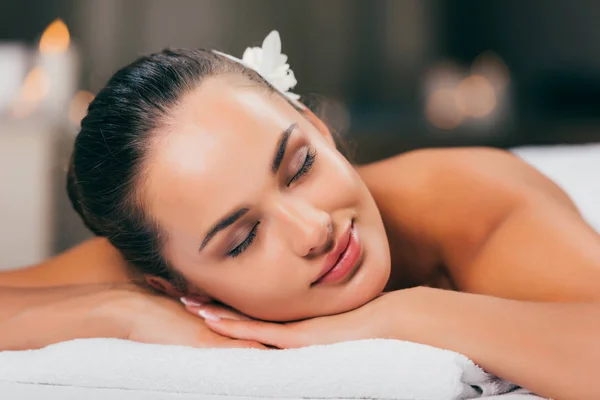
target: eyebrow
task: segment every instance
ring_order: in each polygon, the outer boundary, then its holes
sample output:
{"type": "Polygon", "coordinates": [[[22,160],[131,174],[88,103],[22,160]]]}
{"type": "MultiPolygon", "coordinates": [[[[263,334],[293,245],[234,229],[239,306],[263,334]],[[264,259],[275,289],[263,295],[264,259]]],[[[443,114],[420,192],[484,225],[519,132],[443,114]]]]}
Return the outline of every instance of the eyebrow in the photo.
{"type": "MultiPolygon", "coordinates": [[[[250,209],[248,206],[242,206],[222,218],[211,227],[205,237],[200,247],[200,251],[205,248],[209,241],[218,233],[222,230],[225,229],[233,224],[245,215],[250,209]]],[[[293,123],[288,128],[284,130],[280,136],[274,156],[272,161],[270,170],[272,175],[275,176],[279,170],[285,155],[287,144],[290,136],[297,127],[297,123],[293,123]]]]}
{"type": "Polygon", "coordinates": [[[220,231],[230,226],[242,217],[249,211],[249,207],[242,207],[222,218],[218,222],[213,225],[207,234],[202,243],[200,247],[201,251],[213,237],[220,231]]]}
{"type": "Polygon", "coordinates": [[[291,134],[297,126],[297,124],[293,123],[284,131],[282,133],[278,142],[277,149],[274,156],[273,160],[271,164],[271,171],[272,175],[276,175],[284,158],[288,140],[291,134]]]}

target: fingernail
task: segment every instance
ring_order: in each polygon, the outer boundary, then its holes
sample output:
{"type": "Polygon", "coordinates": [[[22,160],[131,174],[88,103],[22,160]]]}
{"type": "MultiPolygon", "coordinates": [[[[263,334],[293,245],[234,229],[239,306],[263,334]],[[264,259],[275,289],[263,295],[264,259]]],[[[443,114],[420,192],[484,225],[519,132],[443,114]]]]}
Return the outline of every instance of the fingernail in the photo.
{"type": "Polygon", "coordinates": [[[206,320],[217,321],[219,321],[221,318],[214,314],[207,311],[203,309],[202,309],[198,311],[198,313],[199,315],[206,320]]]}
{"type": "Polygon", "coordinates": [[[204,303],[185,297],[180,297],[180,300],[184,305],[189,306],[196,306],[196,307],[204,305],[202,304],[204,303]]]}

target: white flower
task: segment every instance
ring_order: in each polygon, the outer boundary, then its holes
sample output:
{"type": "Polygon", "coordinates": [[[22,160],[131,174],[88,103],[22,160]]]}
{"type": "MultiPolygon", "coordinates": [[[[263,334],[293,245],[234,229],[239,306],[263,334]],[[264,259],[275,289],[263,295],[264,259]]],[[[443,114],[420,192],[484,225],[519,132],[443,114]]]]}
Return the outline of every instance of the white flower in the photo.
{"type": "Polygon", "coordinates": [[[303,108],[301,104],[298,100],[300,96],[288,90],[296,86],[297,81],[292,70],[287,62],[287,56],[281,52],[281,40],[278,31],[273,30],[264,40],[261,47],[250,47],[245,50],[241,60],[227,54],[216,51],[215,52],[219,54],[241,63],[257,72],[276,89],[289,98],[295,104],[303,108]]]}

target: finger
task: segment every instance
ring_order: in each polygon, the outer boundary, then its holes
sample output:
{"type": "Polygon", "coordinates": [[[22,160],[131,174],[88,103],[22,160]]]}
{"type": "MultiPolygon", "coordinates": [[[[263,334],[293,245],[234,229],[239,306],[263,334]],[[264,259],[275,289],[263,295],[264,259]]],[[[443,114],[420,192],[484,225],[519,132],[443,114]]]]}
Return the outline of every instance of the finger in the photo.
{"type": "Polygon", "coordinates": [[[207,304],[213,302],[213,299],[205,295],[187,295],[189,296],[184,296],[179,298],[180,300],[184,305],[199,306],[203,304],[207,304]]]}
{"type": "Polygon", "coordinates": [[[285,325],[253,320],[242,320],[222,319],[204,309],[199,312],[205,318],[206,324],[210,329],[219,334],[237,339],[255,341],[280,348],[302,347],[296,338],[297,334],[285,325]]]}
{"type": "Polygon", "coordinates": [[[196,307],[203,306],[201,305],[208,303],[205,301],[201,301],[195,298],[187,297],[183,296],[185,297],[180,297],[180,301],[186,306],[192,307],[196,307]]]}
{"type": "Polygon", "coordinates": [[[209,304],[205,304],[200,306],[190,306],[186,305],[186,310],[197,316],[200,315],[200,310],[205,310],[210,313],[224,319],[245,320],[250,320],[252,319],[232,309],[225,307],[217,305],[209,304]]]}

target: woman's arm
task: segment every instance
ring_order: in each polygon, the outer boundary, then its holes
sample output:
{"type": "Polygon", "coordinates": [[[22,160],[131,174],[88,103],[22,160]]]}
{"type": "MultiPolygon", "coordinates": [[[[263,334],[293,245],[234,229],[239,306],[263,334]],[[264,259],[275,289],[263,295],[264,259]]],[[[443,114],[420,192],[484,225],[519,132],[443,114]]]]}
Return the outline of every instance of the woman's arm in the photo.
{"type": "Polygon", "coordinates": [[[115,305],[120,301],[125,304],[125,299],[134,297],[133,286],[126,284],[127,276],[126,264],[115,249],[104,239],[96,238],[85,242],[55,257],[37,265],[0,273],[0,350],[31,349],[70,339],[92,337],[103,337],[126,338],[126,327],[115,305]]]}
{"type": "Polygon", "coordinates": [[[0,287],[0,350],[19,350],[40,348],[55,343],[71,339],[96,337],[127,338],[127,325],[120,315],[116,305],[120,299],[124,299],[126,290],[118,288],[111,284],[97,285],[86,285],[51,287],[0,287]]]}
{"type": "Polygon", "coordinates": [[[93,239],[40,265],[10,272],[0,273],[0,350],[17,350],[41,348],[54,343],[79,338],[119,338],[148,343],[181,345],[197,347],[245,347],[264,348],[258,343],[231,339],[214,333],[208,329],[200,318],[187,313],[178,301],[146,291],[128,281],[130,275],[123,260],[112,246],[103,239],[93,239]]]}
{"type": "Polygon", "coordinates": [[[37,287],[71,285],[119,282],[127,282],[132,276],[132,272],[117,250],[105,238],[95,238],[84,242],[56,256],[37,265],[4,272],[0,272],[0,286],[21,287],[37,287]]]}
{"type": "Polygon", "coordinates": [[[562,400],[584,400],[600,398],[600,387],[597,383],[600,376],[600,347],[597,342],[600,335],[600,303],[558,303],[528,302],[422,287],[416,287],[386,294],[357,309],[341,314],[285,324],[233,319],[218,305],[188,306],[190,313],[196,315],[203,309],[207,325],[217,333],[238,339],[253,340],[280,348],[292,348],[371,338],[385,338],[405,340],[455,351],[466,355],[488,372],[526,388],[542,396],[562,400]]]}
{"type": "Polygon", "coordinates": [[[71,286],[35,288],[11,287],[0,287],[0,350],[16,350],[35,349],[59,342],[82,338],[121,338],[145,343],[178,345],[196,347],[232,347],[265,348],[260,343],[241,340],[235,340],[217,334],[208,329],[202,319],[185,311],[182,305],[177,301],[166,297],[145,292],[132,285],[124,284],[91,284],[71,286]]]}
{"type": "MultiPolygon", "coordinates": [[[[600,346],[597,339],[600,335],[600,236],[585,222],[568,196],[550,180],[511,154],[489,149],[426,151],[414,158],[414,170],[420,165],[426,178],[416,180],[403,209],[411,211],[411,215],[403,214],[403,210],[391,211],[398,222],[411,221],[409,229],[425,232],[460,291],[496,296],[501,298],[423,289],[422,303],[415,301],[415,312],[408,311],[416,319],[410,322],[399,315],[396,331],[410,334],[405,338],[465,353],[491,372],[547,396],[572,399],[600,398],[599,388],[595,381],[600,377],[600,346]]],[[[399,310],[414,310],[404,306],[399,310]]]]}
{"type": "Polygon", "coordinates": [[[382,336],[417,342],[455,351],[466,355],[488,372],[526,388],[542,396],[556,399],[583,400],[600,398],[600,343],[600,303],[557,303],[527,302],[427,288],[414,288],[385,295],[381,300],[388,302],[387,321],[381,321],[389,329],[382,336]]]}

